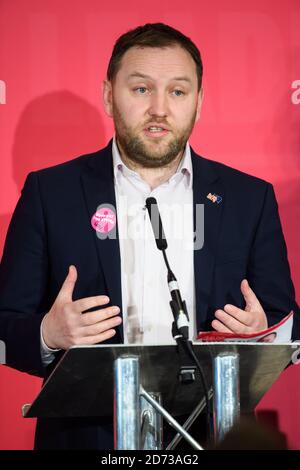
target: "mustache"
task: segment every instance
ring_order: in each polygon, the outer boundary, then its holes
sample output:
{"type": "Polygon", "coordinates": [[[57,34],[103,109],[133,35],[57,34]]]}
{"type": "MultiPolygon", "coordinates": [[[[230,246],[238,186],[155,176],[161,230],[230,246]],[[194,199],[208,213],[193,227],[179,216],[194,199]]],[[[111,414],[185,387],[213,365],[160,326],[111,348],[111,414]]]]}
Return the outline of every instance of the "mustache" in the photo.
{"type": "Polygon", "coordinates": [[[167,121],[153,118],[153,119],[145,123],[143,126],[144,127],[153,125],[153,123],[161,125],[166,127],[167,128],[171,128],[170,124],[167,121]]]}

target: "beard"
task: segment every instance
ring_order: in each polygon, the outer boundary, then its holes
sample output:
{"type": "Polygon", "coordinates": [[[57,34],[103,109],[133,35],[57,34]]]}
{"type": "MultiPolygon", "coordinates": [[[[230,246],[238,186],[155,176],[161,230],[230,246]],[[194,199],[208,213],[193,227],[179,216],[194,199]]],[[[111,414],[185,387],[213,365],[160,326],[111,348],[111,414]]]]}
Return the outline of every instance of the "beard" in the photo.
{"type": "MultiPolygon", "coordinates": [[[[121,149],[127,158],[139,166],[146,168],[158,168],[168,166],[181,152],[183,153],[188,139],[194,127],[196,116],[196,108],[192,117],[186,127],[175,133],[172,132],[173,138],[165,145],[163,141],[166,137],[157,138],[153,139],[152,143],[147,144],[138,134],[138,133],[128,126],[126,122],[115,103],[113,109],[113,116],[117,141],[121,149]]],[[[166,124],[157,118],[152,118],[156,123],[161,125],[166,124]]],[[[146,124],[144,128],[148,125],[146,124]]]]}

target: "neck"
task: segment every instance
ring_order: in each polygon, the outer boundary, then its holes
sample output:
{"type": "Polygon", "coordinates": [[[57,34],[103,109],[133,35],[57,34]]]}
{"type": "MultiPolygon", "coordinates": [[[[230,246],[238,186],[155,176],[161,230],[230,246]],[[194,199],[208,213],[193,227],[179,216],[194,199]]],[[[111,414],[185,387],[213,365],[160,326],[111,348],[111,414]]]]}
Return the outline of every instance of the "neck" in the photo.
{"type": "Polygon", "coordinates": [[[150,168],[144,167],[132,160],[126,155],[118,144],[120,155],[123,162],[128,168],[138,173],[141,178],[149,185],[152,190],[170,179],[176,172],[183,156],[184,151],[180,152],[173,161],[169,164],[165,166],[157,168],[150,168]]]}

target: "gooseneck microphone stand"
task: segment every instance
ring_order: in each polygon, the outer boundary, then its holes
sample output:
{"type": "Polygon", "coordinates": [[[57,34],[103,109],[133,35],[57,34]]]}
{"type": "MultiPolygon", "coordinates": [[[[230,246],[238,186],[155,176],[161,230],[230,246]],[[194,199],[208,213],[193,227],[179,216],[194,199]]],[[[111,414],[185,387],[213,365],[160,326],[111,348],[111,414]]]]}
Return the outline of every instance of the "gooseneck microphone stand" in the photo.
{"type": "Polygon", "coordinates": [[[183,383],[192,383],[195,379],[195,372],[197,367],[199,372],[205,397],[206,405],[207,429],[209,439],[212,437],[212,432],[211,417],[212,415],[208,389],[201,365],[197,357],[194,352],[192,341],[189,340],[189,318],[185,302],[182,299],[177,280],[169,264],[166,252],[168,246],[163,227],[156,199],[152,197],[146,198],[146,204],[157,247],[162,253],[167,269],[167,280],[169,289],[171,296],[170,306],[173,314],[174,320],[172,324],[172,335],[177,344],[180,360],[180,364],[179,380],[183,383]]]}

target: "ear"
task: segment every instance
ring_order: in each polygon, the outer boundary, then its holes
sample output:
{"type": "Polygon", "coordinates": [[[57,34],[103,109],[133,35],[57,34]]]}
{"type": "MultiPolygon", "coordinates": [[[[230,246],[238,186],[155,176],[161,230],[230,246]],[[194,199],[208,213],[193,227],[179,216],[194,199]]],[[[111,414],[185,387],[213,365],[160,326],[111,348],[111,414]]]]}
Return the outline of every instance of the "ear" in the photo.
{"type": "Polygon", "coordinates": [[[203,93],[204,95],[203,88],[202,86],[198,94],[197,107],[196,119],[195,122],[197,122],[199,120],[202,106],[203,98],[203,93]]]}
{"type": "Polygon", "coordinates": [[[104,109],[106,113],[109,117],[113,117],[113,113],[112,94],[112,86],[110,81],[108,80],[104,80],[102,86],[102,91],[103,99],[104,109]]]}

